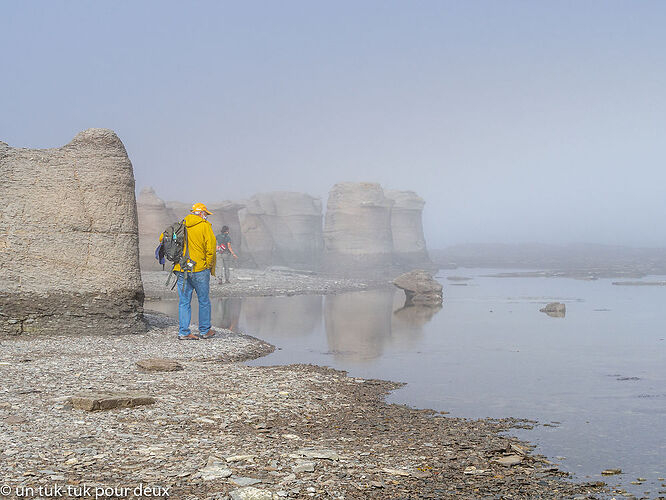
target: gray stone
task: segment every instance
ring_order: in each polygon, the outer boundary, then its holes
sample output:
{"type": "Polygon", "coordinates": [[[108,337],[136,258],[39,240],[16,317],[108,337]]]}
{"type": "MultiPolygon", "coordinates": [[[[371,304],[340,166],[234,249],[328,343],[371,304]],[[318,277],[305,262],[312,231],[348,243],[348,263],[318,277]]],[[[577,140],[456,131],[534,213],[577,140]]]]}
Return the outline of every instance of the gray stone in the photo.
{"type": "Polygon", "coordinates": [[[230,492],[230,496],[232,500],[272,500],[278,497],[278,495],[274,495],[271,491],[261,489],[253,487],[246,487],[234,490],[230,492]]]}
{"type": "Polygon", "coordinates": [[[508,467],[520,464],[523,460],[523,457],[518,455],[510,455],[508,456],[499,458],[492,460],[495,462],[503,466],[507,466],[508,467]]]}
{"type": "Polygon", "coordinates": [[[540,309],[540,312],[543,312],[552,317],[565,317],[566,313],[566,308],[565,304],[557,302],[548,303],[544,308],[540,309]]]}
{"type": "Polygon", "coordinates": [[[106,392],[104,393],[83,393],[72,396],[71,401],[72,407],[76,409],[80,409],[88,411],[105,410],[116,408],[133,407],[143,405],[147,405],[155,403],[156,399],[144,393],[128,392],[106,392]]]}
{"type": "Polygon", "coordinates": [[[263,482],[259,479],[246,477],[235,476],[237,477],[232,477],[230,480],[231,483],[241,487],[250,486],[263,482]]]}
{"type": "Polygon", "coordinates": [[[208,465],[200,471],[201,478],[205,481],[215,480],[222,479],[230,477],[233,473],[233,471],[225,466],[219,463],[215,463],[208,465]]]}
{"type": "Polygon", "coordinates": [[[297,455],[307,458],[324,459],[336,461],[340,460],[341,456],[334,450],[326,449],[302,449],[297,452],[297,455]]]}
{"type": "Polygon", "coordinates": [[[138,235],[133,169],[122,142],[111,130],[90,129],[80,133],[64,147],[43,150],[14,148],[0,142],[0,197],[4,203],[0,216],[0,258],[3,263],[3,278],[0,284],[0,335],[67,333],[138,333],[146,330],[142,317],[144,295],[139,268],[138,235]]]}
{"type": "Polygon", "coordinates": [[[294,473],[309,472],[314,472],[316,464],[315,462],[302,462],[292,466],[292,470],[294,473]]]}
{"type": "Polygon", "coordinates": [[[431,276],[431,274],[424,270],[414,270],[399,276],[393,281],[394,285],[403,290],[406,297],[405,306],[417,305],[424,306],[441,306],[443,299],[442,285],[431,276]]]}
{"type": "Polygon", "coordinates": [[[182,365],[176,361],[167,359],[157,358],[150,358],[137,361],[136,364],[140,369],[147,371],[180,371],[184,369],[182,365]]]}

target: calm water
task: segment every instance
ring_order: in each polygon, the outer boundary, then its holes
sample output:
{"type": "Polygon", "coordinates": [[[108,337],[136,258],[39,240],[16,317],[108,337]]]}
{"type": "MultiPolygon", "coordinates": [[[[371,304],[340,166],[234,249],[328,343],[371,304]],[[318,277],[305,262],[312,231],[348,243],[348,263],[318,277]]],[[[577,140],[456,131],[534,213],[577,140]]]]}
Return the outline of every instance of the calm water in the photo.
{"type": "MultiPolygon", "coordinates": [[[[551,425],[513,433],[538,445],[537,451],[548,456],[579,479],[602,480],[639,495],[658,496],[666,467],[666,287],[613,286],[611,280],[583,281],[561,278],[483,278],[493,270],[457,270],[439,273],[445,288],[444,308],[435,313],[412,308],[402,309],[404,295],[399,290],[356,292],[339,295],[213,299],[213,324],[256,336],[275,344],[280,350],[251,364],[315,363],[349,371],[354,376],[404,381],[408,385],[389,396],[388,401],[446,411],[463,418],[520,416],[551,425]],[[554,318],[538,311],[546,302],[565,302],[567,309],[565,318],[554,318]],[[602,477],[600,472],[607,468],[622,468],[622,476],[602,477]],[[465,282],[446,281],[447,274],[474,278],[465,282]],[[648,480],[642,485],[628,484],[640,477],[648,480]]],[[[175,301],[160,301],[147,306],[177,316],[175,301]]]]}

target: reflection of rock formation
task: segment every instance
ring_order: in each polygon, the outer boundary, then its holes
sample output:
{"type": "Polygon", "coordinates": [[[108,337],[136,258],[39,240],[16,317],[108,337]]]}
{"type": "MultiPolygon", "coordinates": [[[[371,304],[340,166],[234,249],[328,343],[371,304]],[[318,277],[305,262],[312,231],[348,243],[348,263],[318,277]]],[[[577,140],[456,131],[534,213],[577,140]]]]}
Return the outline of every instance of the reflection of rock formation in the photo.
{"type": "Polygon", "coordinates": [[[122,143],[112,130],[90,129],[80,133],[68,144],[60,148],[41,150],[15,148],[0,142],[0,196],[3,206],[0,216],[0,258],[2,262],[3,278],[0,283],[0,335],[56,333],[132,333],[146,330],[142,321],[143,291],[139,269],[138,234],[133,168],[122,143]]]}
{"type": "Polygon", "coordinates": [[[250,334],[260,337],[264,336],[287,337],[300,337],[308,335],[320,325],[322,313],[322,297],[311,295],[299,295],[288,297],[255,297],[243,299],[242,311],[243,323],[250,334]]]}
{"type": "Polygon", "coordinates": [[[141,266],[142,270],[157,270],[163,268],[158,263],[154,256],[155,249],[159,242],[159,235],[164,229],[175,221],[175,215],[166,206],[164,201],[157,196],[153,188],[149,187],[141,190],[137,200],[137,205],[139,236],[139,250],[141,266]]]}
{"type": "Polygon", "coordinates": [[[384,345],[391,335],[391,319],[394,290],[373,290],[372,291],[354,292],[337,295],[328,295],[325,299],[325,321],[327,338],[330,351],[338,358],[347,361],[359,362],[377,357],[382,353],[384,345]]]}
{"type": "MultiPolygon", "coordinates": [[[[393,312],[392,325],[392,344],[400,344],[404,346],[410,346],[416,344],[420,339],[423,333],[423,326],[431,320],[434,315],[440,311],[441,307],[411,306],[406,306],[398,309],[393,312]]],[[[402,294],[395,294],[399,297],[402,294]]],[[[401,296],[399,300],[403,300],[401,296]]]]}
{"type": "Polygon", "coordinates": [[[384,192],[379,184],[369,183],[341,183],[335,185],[329,193],[324,232],[325,253],[324,257],[326,268],[330,270],[359,269],[384,266],[392,262],[393,238],[391,230],[391,209],[393,202],[384,196],[384,192]]]}
{"type": "Polygon", "coordinates": [[[241,249],[246,259],[251,260],[256,266],[283,265],[292,267],[313,268],[318,267],[323,246],[322,231],[322,212],[321,201],[306,194],[287,192],[272,192],[254,195],[248,202],[245,209],[240,213],[243,242],[241,249]]]}
{"type": "Polygon", "coordinates": [[[422,222],[422,213],[425,201],[412,191],[403,191],[385,190],[386,197],[394,202],[391,211],[391,228],[393,241],[394,261],[403,266],[411,266],[430,262],[426,248],[422,222]]]}

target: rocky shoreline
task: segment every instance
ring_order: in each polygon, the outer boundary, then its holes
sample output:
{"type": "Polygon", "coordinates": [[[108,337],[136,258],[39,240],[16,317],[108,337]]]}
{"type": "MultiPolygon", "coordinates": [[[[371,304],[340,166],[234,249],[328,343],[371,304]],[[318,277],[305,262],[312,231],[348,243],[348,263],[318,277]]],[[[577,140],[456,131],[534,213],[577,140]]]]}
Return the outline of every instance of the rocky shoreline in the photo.
{"type": "MultiPolygon", "coordinates": [[[[287,268],[274,267],[265,270],[245,269],[232,270],[231,284],[220,283],[220,277],[211,277],[210,286],[210,295],[217,297],[238,297],[316,294],[320,295],[373,289],[385,287],[393,287],[390,277],[380,275],[362,278],[346,278],[319,274],[287,268]]],[[[142,277],[145,293],[147,300],[172,299],[177,298],[177,290],[165,287],[169,271],[142,271],[142,277]]]]}
{"type": "MultiPolygon", "coordinates": [[[[71,335],[14,338],[1,341],[0,366],[5,382],[0,397],[0,456],[4,482],[12,491],[1,498],[51,498],[55,495],[25,494],[43,488],[61,488],[64,497],[93,498],[154,498],[196,499],[359,498],[393,499],[500,498],[602,498],[606,493],[603,483],[575,484],[543,457],[532,455],[528,444],[500,434],[514,427],[532,426],[531,422],[509,418],[469,420],[384,402],[384,396],[400,383],[354,378],[335,370],[309,365],[251,367],[238,362],[271,353],[273,346],[249,336],[222,330],[213,340],[177,342],[177,322],[163,315],[147,313],[148,333],[127,336],[71,335]],[[100,411],[86,411],[72,407],[72,397],[80,393],[114,393],[120,391],[144,395],[154,403],[100,411]],[[146,358],[165,358],[181,365],[180,371],[146,371],[135,363],[146,358]]],[[[352,285],[344,281],[309,277],[311,289],[339,292],[352,285]]],[[[268,289],[272,280],[240,281],[232,286],[263,295],[268,289]]],[[[303,278],[285,279],[284,293],[290,293],[303,278]]],[[[150,276],[144,283],[150,295],[158,276],[150,276]]],[[[380,281],[356,282],[358,287],[379,286],[380,281]]],[[[158,273],[162,288],[164,273],[158,273]]]]}

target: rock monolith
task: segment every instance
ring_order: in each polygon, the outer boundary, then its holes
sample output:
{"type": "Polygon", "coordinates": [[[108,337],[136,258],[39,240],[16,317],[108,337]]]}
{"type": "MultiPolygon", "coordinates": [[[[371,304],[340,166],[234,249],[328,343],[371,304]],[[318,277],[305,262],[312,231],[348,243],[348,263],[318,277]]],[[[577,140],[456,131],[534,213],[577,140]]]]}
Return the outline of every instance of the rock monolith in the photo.
{"type": "Polygon", "coordinates": [[[420,265],[432,265],[428,255],[423,228],[422,215],[425,201],[412,191],[385,190],[385,196],[394,202],[391,208],[391,228],[393,243],[394,260],[398,265],[409,268],[420,265]]]}
{"type": "Polygon", "coordinates": [[[68,333],[132,333],[145,331],[142,313],[144,295],[139,268],[138,228],[133,170],[124,146],[112,130],[90,129],[80,133],[67,145],[49,150],[14,148],[0,142],[0,196],[3,206],[0,216],[0,257],[2,264],[2,278],[0,282],[0,335],[68,333]]]}
{"type": "Polygon", "coordinates": [[[391,209],[394,202],[386,197],[380,185],[376,183],[355,183],[347,182],[334,185],[329,194],[324,229],[324,251],[325,269],[342,273],[346,271],[368,271],[382,268],[392,263],[393,251],[393,238],[391,228],[391,209]]]}
{"type": "Polygon", "coordinates": [[[241,229],[243,241],[242,252],[245,258],[258,267],[278,265],[300,268],[311,269],[319,267],[323,247],[322,228],[322,207],[320,199],[303,193],[289,192],[270,192],[255,195],[247,201],[245,210],[240,211],[241,229]]]}
{"type": "Polygon", "coordinates": [[[141,190],[137,199],[138,226],[139,232],[139,249],[141,268],[143,270],[157,270],[162,268],[154,256],[155,249],[159,242],[159,236],[162,231],[176,220],[175,214],[168,208],[163,200],[157,196],[155,191],[152,187],[148,187],[141,190]]]}

